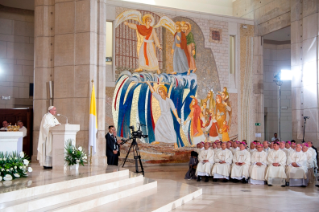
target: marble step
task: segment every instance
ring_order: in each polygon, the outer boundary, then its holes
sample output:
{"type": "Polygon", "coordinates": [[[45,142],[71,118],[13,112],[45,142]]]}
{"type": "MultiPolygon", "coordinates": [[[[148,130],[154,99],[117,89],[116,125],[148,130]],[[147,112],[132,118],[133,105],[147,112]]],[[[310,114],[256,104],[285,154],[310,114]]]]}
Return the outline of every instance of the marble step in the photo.
{"type": "Polygon", "coordinates": [[[116,201],[109,203],[87,210],[87,212],[102,212],[106,211],[119,212],[128,212],[126,211],[134,212],[161,212],[170,211],[202,195],[202,189],[200,188],[183,183],[170,180],[165,180],[161,179],[157,181],[157,189],[151,189],[140,194],[133,196],[122,198],[116,201]]]}
{"type": "Polygon", "coordinates": [[[121,171],[116,171],[107,173],[99,174],[91,176],[85,176],[78,178],[70,179],[66,180],[63,178],[61,178],[61,181],[47,184],[49,183],[46,182],[42,185],[38,185],[36,186],[13,191],[0,194],[0,204],[6,202],[12,201],[20,199],[27,197],[32,197],[34,196],[43,195],[50,192],[58,191],[62,189],[68,189],[89,184],[93,182],[106,181],[106,180],[115,179],[122,177],[129,176],[129,170],[119,170],[121,171]]]}
{"type": "Polygon", "coordinates": [[[96,207],[130,196],[145,192],[146,191],[152,189],[156,189],[157,185],[157,181],[151,180],[143,177],[143,181],[140,181],[133,184],[102,192],[79,198],[50,206],[46,207],[36,210],[31,210],[34,212],[40,212],[44,211],[57,212],[82,211],[89,210],[96,207]]]}
{"type": "Polygon", "coordinates": [[[134,174],[130,176],[126,176],[119,178],[114,178],[104,181],[99,181],[88,184],[70,188],[64,189],[60,189],[60,190],[43,194],[25,198],[14,201],[4,203],[0,204],[0,209],[4,209],[4,211],[21,211],[25,210],[30,211],[40,209],[44,207],[50,206],[73,200],[109,190],[113,190],[122,187],[139,182],[143,181],[143,176],[139,176],[134,174]]]}

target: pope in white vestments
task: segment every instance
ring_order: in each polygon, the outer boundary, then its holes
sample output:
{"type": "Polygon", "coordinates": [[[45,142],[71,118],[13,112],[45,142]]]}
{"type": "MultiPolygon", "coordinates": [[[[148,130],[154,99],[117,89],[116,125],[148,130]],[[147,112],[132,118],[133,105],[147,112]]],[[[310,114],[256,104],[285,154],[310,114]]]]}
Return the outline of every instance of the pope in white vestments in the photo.
{"type": "Polygon", "coordinates": [[[232,162],[233,156],[231,151],[227,149],[226,148],[226,144],[224,141],[221,146],[222,147],[215,155],[214,161],[215,163],[213,167],[212,174],[213,175],[215,179],[223,178],[225,179],[229,179],[230,170],[232,162]]]}
{"type": "Polygon", "coordinates": [[[250,181],[248,181],[252,184],[259,185],[264,185],[265,178],[265,174],[267,169],[267,156],[268,154],[263,150],[263,146],[260,144],[258,144],[257,147],[257,151],[253,153],[252,157],[251,158],[250,177],[250,181]]]}
{"type": "Polygon", "coordinates": [[[61,124],[59,122],[54,115],[56,114],[56,109],[53,105],[48,108],[48,113],[45,114],[42,119],[40,126],[40,130],[39,134],[37,159],[39,161],[40,165],[40,166],[44,166],[44,168],[51,168],[52,166],[52,135],[50,131],[50,127],[51,128],[61,124]]]}
{"type": "MultiPolygon", "coordinates": [[[[211,171],[214,163],[214,153],[213,149],[210,148],[210,143],[208,142],[206,142],[204,146],[205,148],[205,149],[201,151],[198,157],[199,162],[197,166],[196,173],[197,176],[209,176],[211,175],[211,171]]],[[[206,178],[206,181],[208,181],[208,178],[206,178]]]]}
{"type": "Polygon", "coordinates": [[[244,179],[247,180],[249,176],[250,158],[250,153],[245,149],[246,147],[245,143],[242,142],[240,145],[240,151],[236,151],[233,157],[233,162],[231,174],[231,178],[234,179],[240,180],[244,179]]]}
{"type": "Polygon", "coordinates": [[[286,162],[287,160],[286,153],[279,149],[279,144],[278,142],[274,142],[273,148],[274,147],[273,151],[270,152],[267,157],[268,167],[265,177],[267,181],[269,186],[271,186],[274,182],[279,181],[278,183],[282,186],[284,187],[285,185],[286,174],[285,171],[286,162]]]}
{"type": "Polygon", "coordinates": [[[287,178],[290,179],[290,178],[297,179],[307,179],[307,173],[308,169],[307,164],[307,158],[305,154],[301,151],[302,148],[300,144],[299,143],[296,147],[296,151],[293,152],[289,155],[287,163],[288,167],[287,172],[287,178]]]}

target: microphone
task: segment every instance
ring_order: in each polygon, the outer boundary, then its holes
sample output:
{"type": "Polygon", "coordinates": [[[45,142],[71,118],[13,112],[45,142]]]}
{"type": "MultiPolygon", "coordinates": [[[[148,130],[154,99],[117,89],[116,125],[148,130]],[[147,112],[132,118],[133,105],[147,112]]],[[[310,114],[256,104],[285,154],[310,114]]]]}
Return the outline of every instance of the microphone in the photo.
{"type": "Polygon", "coordinates": [[[61,114],[57,114],[57,116],[62,116],[66,118],[66,124],[68,124],[68,117],[65,116],[61,114]]]}

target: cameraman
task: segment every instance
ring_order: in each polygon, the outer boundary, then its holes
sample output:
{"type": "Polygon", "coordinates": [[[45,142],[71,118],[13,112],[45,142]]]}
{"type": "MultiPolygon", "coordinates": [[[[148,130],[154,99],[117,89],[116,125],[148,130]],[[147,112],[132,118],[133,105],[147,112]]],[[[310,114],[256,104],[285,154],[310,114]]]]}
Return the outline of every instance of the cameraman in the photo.
{"type": "Polygon", "coordinates": [[[110,165],[118,165],[118,158],[120,155],[120,144],[118,144],[122,141],[117,141],[116,135],[116,131],[114,126],[110,125],[109,128],[109,132],[107,133],[105,137],[106,139],[106,148],[107,164],[110,165]]]}

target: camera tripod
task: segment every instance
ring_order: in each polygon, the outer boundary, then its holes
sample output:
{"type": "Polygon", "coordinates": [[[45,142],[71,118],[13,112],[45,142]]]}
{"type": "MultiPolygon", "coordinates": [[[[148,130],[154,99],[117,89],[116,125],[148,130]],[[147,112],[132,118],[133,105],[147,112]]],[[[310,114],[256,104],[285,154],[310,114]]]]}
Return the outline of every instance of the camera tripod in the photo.
{"type": "Polygon", "coordinates": [[[136,143],[136,138],[132,138],[132,142],[130,147],[128,151],[126,156],[122,165],[123,168],[132,149],[133,153],[135,162],[136,173],[142,173],[144,177],[144,171],[142,163],[140,154],[137,142],[136,143]],[[138,162],[139,162],[141,169],[141,171],[139,171],[138,162]]]}

